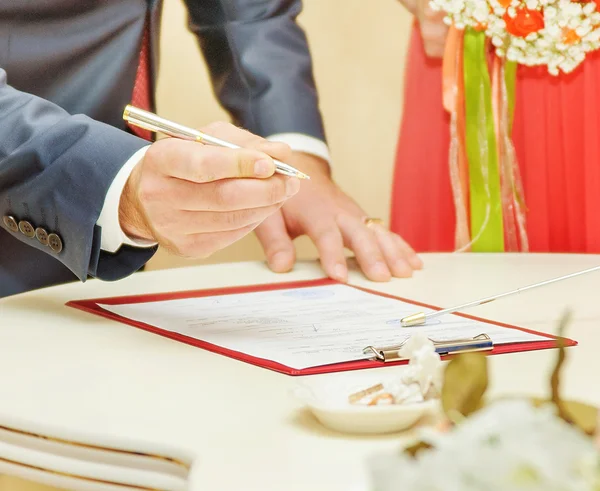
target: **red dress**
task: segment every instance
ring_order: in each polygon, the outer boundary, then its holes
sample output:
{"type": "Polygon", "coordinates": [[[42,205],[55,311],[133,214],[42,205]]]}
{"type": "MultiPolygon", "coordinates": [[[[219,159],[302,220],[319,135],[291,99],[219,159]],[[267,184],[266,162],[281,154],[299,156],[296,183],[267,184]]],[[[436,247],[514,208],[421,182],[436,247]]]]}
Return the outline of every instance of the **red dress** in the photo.
{"type": "MultiPolygon", "coordinates": [[[[548,74],[545,67],[517,67],[516,104],[512,136],[523,181],[529,248],[530,252],[557,252],[600,253],[600,52],[594,52],[573,73],[556,77],[548,74]]],[[[415,25],[412,33],[410,49],[407,61],[403,118],[398,143],[392,196],[391,227],[419,252],[455,250],[455,213],[449,174],[449,115],[442,106],[442,62],[426,58],[419,31],[415,25]]]]}

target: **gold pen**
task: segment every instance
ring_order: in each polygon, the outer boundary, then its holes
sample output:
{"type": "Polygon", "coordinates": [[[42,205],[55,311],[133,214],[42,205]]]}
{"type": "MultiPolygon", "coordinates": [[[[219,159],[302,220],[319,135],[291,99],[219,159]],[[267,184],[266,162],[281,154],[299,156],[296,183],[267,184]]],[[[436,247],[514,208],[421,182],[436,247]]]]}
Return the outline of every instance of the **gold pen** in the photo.
{"type": "Polygon", "coordinates": [[[561,281],[600,270],[600,266],[596,266],[591,268],[551,279],[543,281],[513,290],[452,307],[441,310],[428,313],[420,312],[405,317],[400,320],[402,327],[412,327],[426,324],[427,320],[466,309],[472,307],[479,306],[501,298],[516,294],[535,288],[547,285],[556,282],[561,281]]]}
{"type": "MultiPolygon", "coordinates": [[[[205,144],[235,149],[243,148],[239,146],[206,134],[198,130],[170,121],[155,114],[127,104],[123,114],[123,119],[132,125],[151,131],[161,133],[172,137],[199,142],[205,144]]],[[[296,177],[302,179],[311,179],[308,175],[289,165],[274,159],[274,161],[277,173],[292,177],[296,177]]]]}

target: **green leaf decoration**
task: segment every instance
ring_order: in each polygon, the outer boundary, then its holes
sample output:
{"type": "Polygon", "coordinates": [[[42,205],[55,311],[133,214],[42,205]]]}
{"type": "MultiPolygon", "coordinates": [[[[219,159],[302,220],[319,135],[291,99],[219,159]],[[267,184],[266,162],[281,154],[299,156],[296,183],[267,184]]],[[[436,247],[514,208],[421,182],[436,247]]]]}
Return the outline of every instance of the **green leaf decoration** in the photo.
{"type": "Polygon", "coordinates": [[[562,368],[566,358],[566,352],[564,338],[565,331],[571,320],[572,316],[571,312],[567,311],[562,317],[559,323],[558,334],[559,338],[557,342],[558,346],[558,354],[557,361],[551,376],[551,403],[555,405],[558,416],[568,423],[576,426],[588,435],[593,435],[596,433],[598,421],[598,408],[591,405],[575,401],[566,401],[562,399],[560,393],[562,368]]]}
{"type": "Polygon", "coordinates": [[[445,370],[441,396],[442,407],[447,417],[454,422],[467,416],[481,408],[483,404],[483,397],[488,385],[488,379],[487,360],[485,355],[480,353],[465,353],[454,358],[450,361],[445,370]]]}
{"type": "Polygon", "coordinates": [[[431,449],[432,447],[431,445],[425,442],[421,441],[418,442],[405,448],[404,449],[404,453],[408,454],[414,458],[416,458],[417,454],[422,451],[425,450],[431,449]]]}
{"type": "Polygon", "coordinates": [[[563,409],[564,409],[572,423],[582,430],[582,431],[591,436],[596,434],[598,419],[598,408],[588,404],[576,401],[562,401],[563,409]]]}
{"type": "MultiPolygon", "coordinates": [[[[565,400],[567,401],[562,401],[562,405],[569,418],[569,423],[574,424],[585,433],[591,436],[595,435],[597,430],[599,408],[588,404],[577,401],[565,400]]],[[[540,398],[531,398],[532,404],[536,407],[540,407],[549,404],[553,404],[552,401],[540,398]]]]}
{"type": "Polygon", "coordinates": [[[558,348],[558,354],[557,361],[552,373],[550,381],[551,387],[551,401],[556,407],[558,416],[569,423],[573,423],[568,414],[568,413],[560,396],[560,391],[561,373],[564,362],[566,358],[564,338],[565,330],[571,319],[571,312],[567,311],[562,317],[559,323],[557,344],[558,348]]]}

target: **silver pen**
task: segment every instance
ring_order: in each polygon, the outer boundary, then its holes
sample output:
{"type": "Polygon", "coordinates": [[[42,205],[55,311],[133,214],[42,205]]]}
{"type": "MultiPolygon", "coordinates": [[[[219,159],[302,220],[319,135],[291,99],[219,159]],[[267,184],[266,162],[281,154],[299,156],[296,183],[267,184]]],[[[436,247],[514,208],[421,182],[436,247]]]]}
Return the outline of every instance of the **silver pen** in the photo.
{"type": "Polygon", "coordinates": [[[553,283],[596,271],[600,270],[600,266],[596,266],[585,270],[540,282],[513,290],[460,305],[453,307],[429,313],[419,312],[402,318],[400,322],[403,327],[409,327],[423,325],[429,320],[440,316],[491,302],[497,299],[520,293],[524,291],[553,283]]]}
{"type": "MultiPolygon", "coordinates": [[[[194,141],[206,144],[234,149],[238,149],[243,148],[237,145],[206,134],[200,131],[168,120],[148,111],[127,104],[123,114],[123,119],[132,125],[151,131],[161,133],[176,138],[194,141]]],[[[289,165],[274,159],[274,161],[277,173],[291,177],[296,177],[302,179],[311,179],[308,175],[289,165]]]]}

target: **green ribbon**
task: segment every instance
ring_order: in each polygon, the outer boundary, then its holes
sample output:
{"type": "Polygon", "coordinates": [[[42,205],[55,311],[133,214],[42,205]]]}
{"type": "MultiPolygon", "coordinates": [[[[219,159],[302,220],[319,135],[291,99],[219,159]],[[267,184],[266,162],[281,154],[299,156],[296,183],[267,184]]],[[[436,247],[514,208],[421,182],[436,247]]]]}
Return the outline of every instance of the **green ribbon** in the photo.
{"type": "Polygon", "coordinates": [[[504,252],[504,235],[497,147],[494,124],[491,83],[486,54],[486,37],[484,32],[477,32],[472,29],[465,29],[463,60],[465,100],[465,140],[469,171],[470,191],[471,239],[475,239],[470,250],[474,252],[504,252]],[[486,221],[489,206],[489,216],[486,221]]]}

